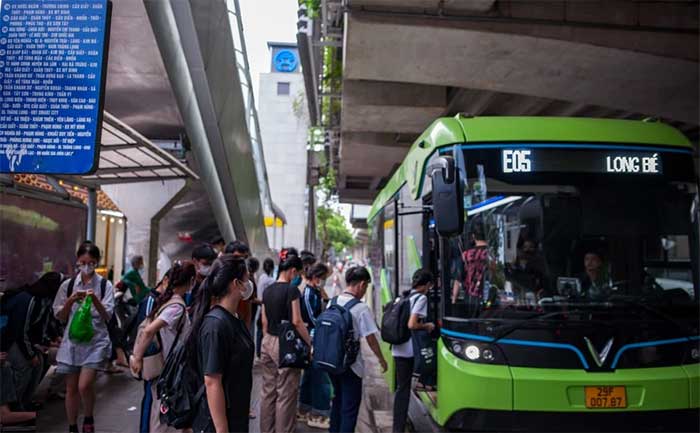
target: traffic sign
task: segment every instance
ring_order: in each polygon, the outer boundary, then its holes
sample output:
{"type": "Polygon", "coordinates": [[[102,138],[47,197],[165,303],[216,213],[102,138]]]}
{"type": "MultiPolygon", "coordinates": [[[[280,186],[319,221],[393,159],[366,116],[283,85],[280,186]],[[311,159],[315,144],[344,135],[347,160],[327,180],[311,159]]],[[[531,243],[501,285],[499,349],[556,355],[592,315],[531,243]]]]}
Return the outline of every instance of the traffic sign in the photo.
{"type": "Polygon", "coordinates": [[[0,173],[89,174],[97,169],[101,128],[112,3],[108,0],[0,0],[0,173]]]}

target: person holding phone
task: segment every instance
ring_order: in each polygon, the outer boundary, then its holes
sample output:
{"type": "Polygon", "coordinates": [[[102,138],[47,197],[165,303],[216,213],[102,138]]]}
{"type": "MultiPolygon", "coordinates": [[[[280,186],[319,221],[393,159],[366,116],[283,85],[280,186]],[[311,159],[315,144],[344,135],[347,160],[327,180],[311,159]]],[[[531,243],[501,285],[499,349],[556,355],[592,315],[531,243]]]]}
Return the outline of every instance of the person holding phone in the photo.
{"type": "Polygon", "coordinates": [[[83,242],[76,253],[79,274],[65,281],[60,287],[53,304],[54,316],[66,325],[62,341],[57,356],[57,373],[66,375],[66,392],[65,405],[69,426],[69,433],[78,432],[77,419],[81,399],[83,404],[85,416],[83,426],[83,433],[94,433],[95,427],[93,418],[95,398],[94,385],[97,371],[106,369],[111,353],[111,345],[107,325],[112,314],[114,303],[113,289],[111,283],[94,272],[99,263],[101,256],[99,248],[91,242],[83,242]],[[91,310],[94,335],[89,343],[79,343],[72,341],[69,335],[70,324],[78,308],[89,296],[93,305],[91,310]]]}

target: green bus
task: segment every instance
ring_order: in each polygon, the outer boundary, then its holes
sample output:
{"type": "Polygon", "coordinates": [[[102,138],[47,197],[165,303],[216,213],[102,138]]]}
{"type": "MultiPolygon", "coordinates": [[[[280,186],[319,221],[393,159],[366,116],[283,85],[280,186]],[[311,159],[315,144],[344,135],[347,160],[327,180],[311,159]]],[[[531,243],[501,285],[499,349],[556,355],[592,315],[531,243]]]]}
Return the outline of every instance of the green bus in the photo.
{"type": "MultiPolygon", "coordinates": [[[[679,131],[660,122],[578,118],[516,117],[458,117],[438,119],[419,137],[374,202],[369,215],[371,264],[375,285],[372,302],[379,322],[382,307],[409,289],[411,275],[419,266],[431,269],[439,278],[429,295],[429,319],[438,324],[435,346],[437,376],[435,389],[415,391],[413,398],[435,426],[452,430],[630,430],[697,431],[700,422],[699,251],[700,204],[692,145],[679,131]]],[[[386,358],[391,359],[390,345],[383,345],[386,358]]],[[[393,368],[385,376],[393,387],[393,368]]]]}

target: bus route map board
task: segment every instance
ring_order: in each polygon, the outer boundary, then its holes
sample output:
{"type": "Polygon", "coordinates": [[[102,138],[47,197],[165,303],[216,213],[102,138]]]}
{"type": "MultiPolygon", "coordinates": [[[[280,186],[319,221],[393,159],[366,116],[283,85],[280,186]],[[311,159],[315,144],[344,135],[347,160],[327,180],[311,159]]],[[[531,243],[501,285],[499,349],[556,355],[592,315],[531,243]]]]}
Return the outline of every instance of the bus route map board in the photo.
{"type": "Polygon", "coordinates": [[[111,2],[107,0],[0,0],[0,173],[80,174],[89,174],[97,169],[99,152],[111,13],[111,2]]]}

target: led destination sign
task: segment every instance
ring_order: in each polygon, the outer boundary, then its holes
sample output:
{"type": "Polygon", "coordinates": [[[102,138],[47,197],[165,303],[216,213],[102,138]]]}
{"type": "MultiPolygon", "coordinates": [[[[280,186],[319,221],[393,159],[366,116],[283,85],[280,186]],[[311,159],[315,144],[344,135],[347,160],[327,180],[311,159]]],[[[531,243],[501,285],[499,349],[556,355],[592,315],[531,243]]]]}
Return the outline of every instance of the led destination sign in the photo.
{"type": "Polygon", "coordinates": [[[502,172],[506,174],[550,172],[575,173],[604,173],[642,175],[663,175],[663,167],[661,155],[657,152],[641,152],[607,151],[594,150],[578,151],[555,149],[507,149],[501,151],[502,165],[502,172]]]}

